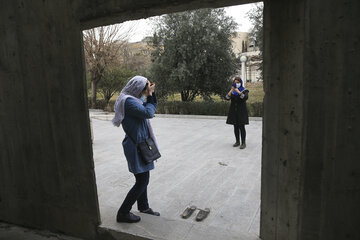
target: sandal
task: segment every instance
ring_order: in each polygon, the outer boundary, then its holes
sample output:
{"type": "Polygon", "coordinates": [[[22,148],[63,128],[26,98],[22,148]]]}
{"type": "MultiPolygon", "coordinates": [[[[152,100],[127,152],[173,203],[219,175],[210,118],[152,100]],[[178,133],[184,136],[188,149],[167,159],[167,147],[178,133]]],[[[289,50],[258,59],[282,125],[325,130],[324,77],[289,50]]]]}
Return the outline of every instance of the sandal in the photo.
{"type": "Polygon", "coordinates": [[[196,217],[196,221],[201,221],[205,219],[208,215],[210,213],[210,209],[208,208],[203,209],[205,210],[201,209],[200,210],[196,217]]]}
{"type": "Polygon", "coordinates": [[[185,219],[189,218],[196,209],[196,206],[189,206],[191,207],[187,207],[181,215],[181,217],[185,219]]]}

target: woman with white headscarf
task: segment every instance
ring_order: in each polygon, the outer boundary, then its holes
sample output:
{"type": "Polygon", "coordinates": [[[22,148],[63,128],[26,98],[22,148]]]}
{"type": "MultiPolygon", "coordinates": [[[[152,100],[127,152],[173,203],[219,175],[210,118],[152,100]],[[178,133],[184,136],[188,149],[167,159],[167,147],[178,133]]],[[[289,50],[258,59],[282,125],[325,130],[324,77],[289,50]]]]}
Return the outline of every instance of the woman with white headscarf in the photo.
{"type": "Polygon", "coordinates": [[[147,187],[150,175],[149,171],[154,169],[154,163],[145,163],[139,154],[134,140],[138,143],[143,142],[150,137],[154,140],[155,144],[157,145],[155,137],[149,119],[154,116],[157,105],[156,97],[154,92],[155,88],[155,83],[150,83],[145,77],[139,76],[135,76],[129,81],[120,94],[114,106],[115,116],[112,121],[118,128],[121,124],[126,134],[122,144],[128,164],[129,171],[134,174],[136,180],[135,184],[128,193],[117,214],[117,222],[125,222],[132,223],[140,221],[140,217],[130,212],[133,205],[137,200],[137,207],[140,212],[157,216],[161,215],[157,212],[154,212],[149,206],[147,195],[147,187]]]}

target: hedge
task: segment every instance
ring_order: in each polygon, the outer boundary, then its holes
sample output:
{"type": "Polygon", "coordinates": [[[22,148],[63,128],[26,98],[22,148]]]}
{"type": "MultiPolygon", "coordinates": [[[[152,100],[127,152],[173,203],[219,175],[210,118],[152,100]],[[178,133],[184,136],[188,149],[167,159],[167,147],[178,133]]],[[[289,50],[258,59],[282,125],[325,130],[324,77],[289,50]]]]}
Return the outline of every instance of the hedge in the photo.
{"type": "MultiPolygon", "coordinates": [[[[223,116],[227,116],[230,104],[231,103],[227,101],[213,102],[204,101],[200,102],[193,102],[171,101],[160,101],[158,105],[156,113],[161,114],[172,114],[195,115],[208,115],[223,116]]],[[[256,102],[254,103],[247,103],[247,107],[249,112],[249,116],[254,117],[263,117],[263,102],[256,102]]],[[[96,109],[101,109],[109,111],[113,111],[113,107],[116,101],[110,101],[108,110],[106,107],[106,102],[103,100],[97,100],[96,105],[96,109]]],[[[89,102],[89,106],[91,106],[90,101],[89,102]]]]}
{"type": "MultiPolygon", "coordinates": [[[[95,105],[95,109],[100,109],[109,111],[111,109],[111,111],[113,111],[113,107],[115,103],[115,101],[110,101],[109,104],[109,110],[105,108],[107,107],[107,105],[105,100],[103,99],[97,99],[95,105]]],[[[91,101],[89,97],[88,100],[88,107],[91,108],[92,108],[91,103],[91,101]]]]}
{"type": "MultiPolygon", "coordinates": [[[[226,101],[214,102],[205,102],[207,101],[199,102],[193,102],[171,101],[167,101],[165,102],[159,102],[157,109],[157,113],[162,114],[173,114],[196,115],[208,115],[223,116],[227,116],[230,104],[231,103],[226,101]]],[[[254,117],[263,117],[263,104],[260,102],[255,103],[247,104],[248,112],[249,110],[249,116],[254,117]]]]}

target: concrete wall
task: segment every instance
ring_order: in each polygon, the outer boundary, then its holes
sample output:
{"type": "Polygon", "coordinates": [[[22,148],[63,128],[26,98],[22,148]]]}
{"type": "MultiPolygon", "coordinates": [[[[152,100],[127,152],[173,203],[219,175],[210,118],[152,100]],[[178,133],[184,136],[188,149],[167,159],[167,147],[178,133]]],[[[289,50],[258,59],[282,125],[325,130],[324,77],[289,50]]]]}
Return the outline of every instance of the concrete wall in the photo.
{"type": "Polygon", "coordinates": [[[302,144],[303,140],[302,132],[304,121],[304,92],[303,88],[304,72],[304,33],[305,27],[304,20],[305,1],[295,0],[297,1],[264,1],[265,10],[264,17],[265,30],[264,61],[264,88],[265,92],[264,107],[263,130],[262,174],[261,203],[261,225],[260,234],[262,238],[267,240],[278,239],[297,239],[298,229],[299,208],[301,177],[301,167],[303,156],[302,144]]]}
{"type": "Polygon", "coordinates": [[[86,237],[93,236],[99,221],[98,206],[88,120],[88,113],[85,95],[86,91],[83,70],[82,44],[79,22],[69,11],[70,5],[65,1],[1,1],[0,26],[1,33],[0,50],[0,157],[0,220],[21,225],[48,229],[86,237]]]}
{"type": "Polygon", "coordinates": [[[360,95],[354,93],[360,90],[360,71],[359,67],[360,49],[360,32],[355,26],[360,20],[359,10],[360,6],[359,1],[323,1],[299,0],[291,1],[265,1],[265,94],[262,179],[262,198],[261,235],[263,239],[360,239],[359,220],[360,210],[359,206],[360,198],[360,150],[357,141],[360,131],[358,123],[360,119],[360,95]]]}
{"type": "MultiPolygon", "coordinates": [[[[358,239],[359,187],[360,178],[359,149],[356,138],[359,134],[359,93],[359,32],[356,27],[359,21],[359,4],[357,0],[339,1],[311,0],[295,0],[291,1],[267,0],[265,4],[265,113],[264,122],[261,235],[265,240],[278,239],[358,239]]],[[[216,7],[251,2],[239,0],[176,1],[170,0],[124,1],[108,0],[44,1],[5,0],[0,3],[0,220],[31,227],[48,229],[86,238],[95,238],[99,217],[88,117],[81,36],[81,29],[170,12],[203,7],[216,7]]]]}
{"type": "Polygon", "coordinates": [[[150,0],[129,1],[107,0],[77,0],[79,1],[72,1],[73,9],[76,9],[76,14],[79,18],[84,29],[102,25],[111,24],[133,19],[145,18],[162,14],[209,7],[213,7],[214,8],[248,3],[257,2],[256,0],[201,0],[203,1],[195,0],[186,0],[182,1],[174,0],[150,0]]]}
{"type": "MultiPolygon", "coordinates": [[[[173,11],[204,6],[212,1],[184,1],[180,2],[155,0],[151,1],[117,1],[83,0],[71,1],[65,0],[44,1],[5,0],[0,2],[0,169],[0,221],[8,222],[36,228],[47,229],[85,238],[94,238],[100,221],[90,135],[83,58],[81,29],[100,25],[106,23],[113,23],[173,11]]],[[[211,3],[217,6],[246,1],[225,1],[211,3]]]]}
{"type": "Polygon", "coordinates": [[[360,93],[360,59],[360,30],[357,26],[360,21],[360,1],[331,1],[319,0],[317,1],[308,1],[306,13],[306,37],[304,59],[304,92],[305,106],[304,117],[306,124],[303,129],[303,136],[304,154],[301,210],[299,235],[301,239],[360,239],[360,204],[360,146],[359,142],[360,130],[360,93]]]}
{"type": "Polygon", "coordinates": [[[237,56],[241,54],[243,49],[242,48],[243,44],[242,46],[243,41],[247,49],[249,44],[248,38],[249,39],[248,35],[250,35],[246,32],[237,32],[235,36],[231,38],[232,42],[232,49],[233,51],[236,55],[237,56]]]}

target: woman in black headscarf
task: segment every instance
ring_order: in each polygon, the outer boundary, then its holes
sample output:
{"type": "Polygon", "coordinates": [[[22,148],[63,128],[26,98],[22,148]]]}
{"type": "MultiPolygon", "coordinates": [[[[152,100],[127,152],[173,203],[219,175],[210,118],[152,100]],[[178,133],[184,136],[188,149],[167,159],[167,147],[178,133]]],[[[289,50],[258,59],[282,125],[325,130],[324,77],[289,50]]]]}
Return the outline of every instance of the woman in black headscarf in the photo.
{"type": "Polygon", "coordinates": [[[246,134],[245,125],[249,125],[248,112],[246,102],[248,98],[248,90],[243,87],[243,80],[239,77],[235,77],[233,82],[232,87],[228,94],[226,95],[226,99],[231,100],[231,103],[226,123],[229,124],[234,125],[234,132],[236,140],[235,144],[232,146],[236,147],[240,145],[240,149],[244,149],[246,146],[246,134]],[[241,146],[240,144],[240,140],[239,131],[241,136],[241,146]]]}

